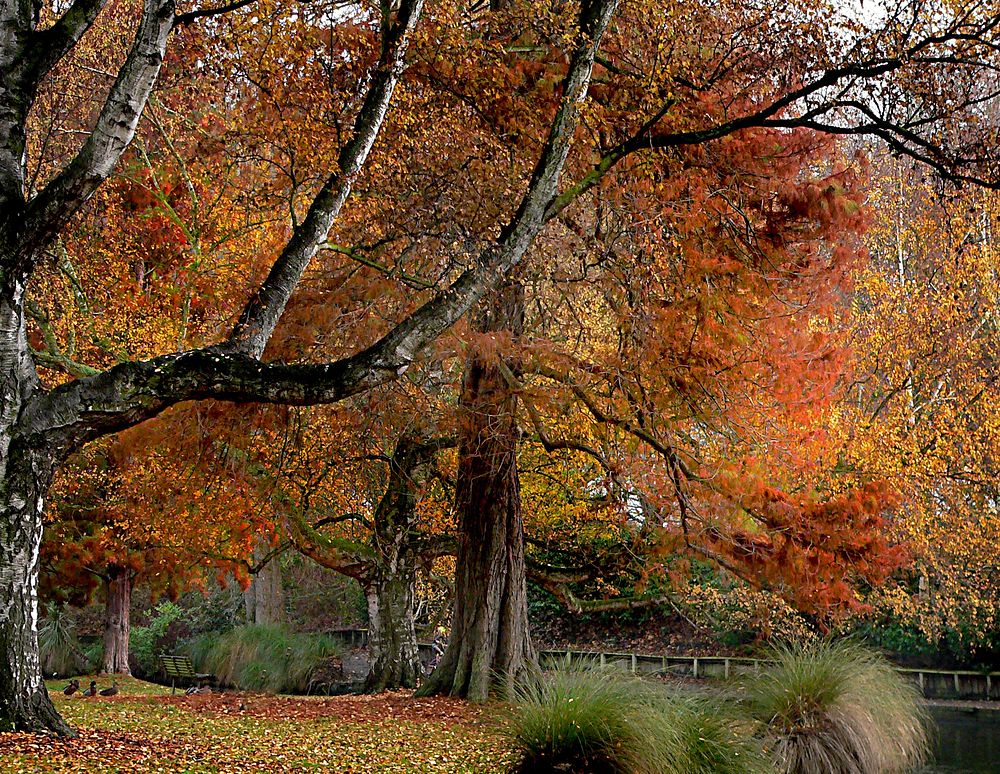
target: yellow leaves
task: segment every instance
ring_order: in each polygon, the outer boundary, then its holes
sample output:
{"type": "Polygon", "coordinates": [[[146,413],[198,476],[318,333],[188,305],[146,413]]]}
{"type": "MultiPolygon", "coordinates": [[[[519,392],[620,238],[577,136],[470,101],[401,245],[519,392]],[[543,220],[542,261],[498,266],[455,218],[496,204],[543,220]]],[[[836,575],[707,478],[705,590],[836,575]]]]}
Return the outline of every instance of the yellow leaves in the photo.
{"type": "Polygon", "coordinates": [[[67,740],[24,734],[0,734],[0,767],[5,771],[230,772],[286,772],[317,768],[344,773],[487,774],[507,765],[510,754],[479,718],[483,711],[449,700],[413,700],[401,695],[387,701],[384,697],[345,697],[341,699],[300,699],[239,695],[229,702],[215,695],[202,707],[196,698],[163,696],[170,690],[126,679],[120,694],[112,700],[71,699],[55,693],[54,700],[68,722],[81,731],[78,739],[67,740]]]}
{"type": "Polygon", "coordinates": [[[943,199],[899,162],[884,161],[872,190],[875,217],[869,239],[873,264],[858,277],[856,302],[858,330],[854,346],[858,375],[854,398],[842,408],[841,424],[854,430],[845,434],[844,461],[856,474],[887,478],[904,498],[891,523],[895,538],[905,541],[914,555],[914,566],[899,585],[880,590],[880,605],[935,638],[946,627],[973,638],[986,631],[999,607],[993,561],[1000,541],[1000,518],[993,495],[1000,438],[1000,395],[996,383],[996,313],[1000,279],[991,230],[1000,208],[996,194],[970,190],[943,199]]]}

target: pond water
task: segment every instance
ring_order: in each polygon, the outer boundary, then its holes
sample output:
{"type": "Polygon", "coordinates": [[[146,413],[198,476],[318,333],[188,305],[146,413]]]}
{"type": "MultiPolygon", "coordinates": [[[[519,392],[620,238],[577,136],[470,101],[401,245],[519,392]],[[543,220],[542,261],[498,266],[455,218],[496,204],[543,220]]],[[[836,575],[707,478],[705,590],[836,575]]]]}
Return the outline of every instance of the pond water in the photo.
{"type": "Polygon", "coordinates": [[[922,770],[922,774],[1000,774],[1000,711],[992,710],[972,711],[947,707],[931,707],[931,713],[938,726],[936,742],[936,763],[922,770]]]}

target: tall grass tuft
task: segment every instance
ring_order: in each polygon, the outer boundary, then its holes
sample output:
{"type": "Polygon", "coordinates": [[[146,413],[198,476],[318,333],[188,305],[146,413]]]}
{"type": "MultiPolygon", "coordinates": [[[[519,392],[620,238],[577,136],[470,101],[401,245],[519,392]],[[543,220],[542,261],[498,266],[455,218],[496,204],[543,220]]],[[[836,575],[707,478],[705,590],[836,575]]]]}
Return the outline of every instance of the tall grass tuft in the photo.
{"type": "Polygon", "coordinates": [[[549,772],[587,772],[591,774],[754,774],[761,771],[759,751],[755,749],[749,729],[725,713],[719,705],[706,700],[673,698],[660,688],[610,671],[559,671],[540,676],[537,680],[521,686],[514,692],[512,714],[503,731],[521,755],[515,770],[521,774],[549,772]]]}
{"type": "Polygon", "coordinates": [[[200,670],[215,674],[223,684],[234,685],[246,690],[255,690],[273,693],[306,693],[311,674],[322,659],[338,654],[339,650],[333,639],[324,635],[294,633],[281,626],[240,626],[222,634],[208,633],[188,643],[186,649],[200,670]]]}
{"type": "Polygon", "coordinates": [[[66,612],[66,608],[50,600],[46,605],[44,619],[38,629],[39,656],[43,674],[50,675],[68,676],[79,674],[84,660],[74,627],[66,612]]]}
{"type": "Polygon", "coordinates": [[[660,706],[652,731],[658,738],[667,740],[670,748],[662,758],[673,761],[673,767],[667,771],[690,774],[763,774],[771,771],[757,739],[753,735],[753,723],[734,713],[734,701],[723,702],[710,695],[675,695],[668,696],[660,706]]]}
{"type": "Polygon", "coordinates": [[[765,742],[778,774],[901,774],[915,769],[925,760],[928,750],[928,719],[920,704],[919,694],[878,655],[851,641],[830,642],[795,647],[789,646],[776,649],[774,666],[744,680],[748,711],[764,726],[765,742]]]}

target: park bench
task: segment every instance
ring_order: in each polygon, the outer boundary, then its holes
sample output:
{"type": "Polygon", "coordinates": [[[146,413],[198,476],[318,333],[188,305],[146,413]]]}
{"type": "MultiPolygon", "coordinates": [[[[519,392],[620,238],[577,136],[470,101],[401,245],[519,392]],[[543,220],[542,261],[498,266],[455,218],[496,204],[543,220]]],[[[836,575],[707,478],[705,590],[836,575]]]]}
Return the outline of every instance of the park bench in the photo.
{"type": "Polygon", "coordinates": [[[196,673],[191,658],[187,656],[167,655],[160,655],[160,661],[165,674],[171,681],[171,693],[175,693],[175,684],[177,680],[185,680],[196,683],[200,687],[202,683],[215,681],[215,676],[208,673],[196,673]]]}

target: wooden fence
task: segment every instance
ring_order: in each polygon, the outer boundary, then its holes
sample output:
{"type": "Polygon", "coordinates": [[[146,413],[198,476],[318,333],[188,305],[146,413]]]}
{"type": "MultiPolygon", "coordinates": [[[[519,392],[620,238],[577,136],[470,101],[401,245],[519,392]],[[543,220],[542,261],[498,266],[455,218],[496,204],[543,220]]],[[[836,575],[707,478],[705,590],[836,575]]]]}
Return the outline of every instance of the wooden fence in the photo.
{"type": "MultiPolygon", "coordinates": [[[[551,668],[589,665],[605,667],[616,667],[637,675],[672,675],[700,679],[727,679],[754,671],[769,662],[764,659],[717,656],[647,655],[631,653],[570,650],[543,650],[538,654],[543,667],[551,668]]],[[[918,686],[925,699],[1000,700],[1000,672],[922,669],[913,669],[897,667],[897,671],[918,686]]],[[[367,629],[342,629],[329,632],[351,646],[365,645],[367,641],[367,629]]],[[[419,643],[422,659],[429,661],[433,655],[430,643],[419,643]]]]}
{"type": "MultiPolygon", "coordinates": [[[[741,657],[663,655],[658,656],[623,653],[569,650],[544,650],[539,655],[543,666],[551,668],[589,665],[618,667],[637,675],[674,675],[698,679],[705,678],[725,679],[754,671],[767,664],[767,660],[741,657]]],[[[987,672],[904,668],[897,667],[896,671],[918,686],[925,699],[941,699],[1000,700],[1000,672],[987,672]]]]}

